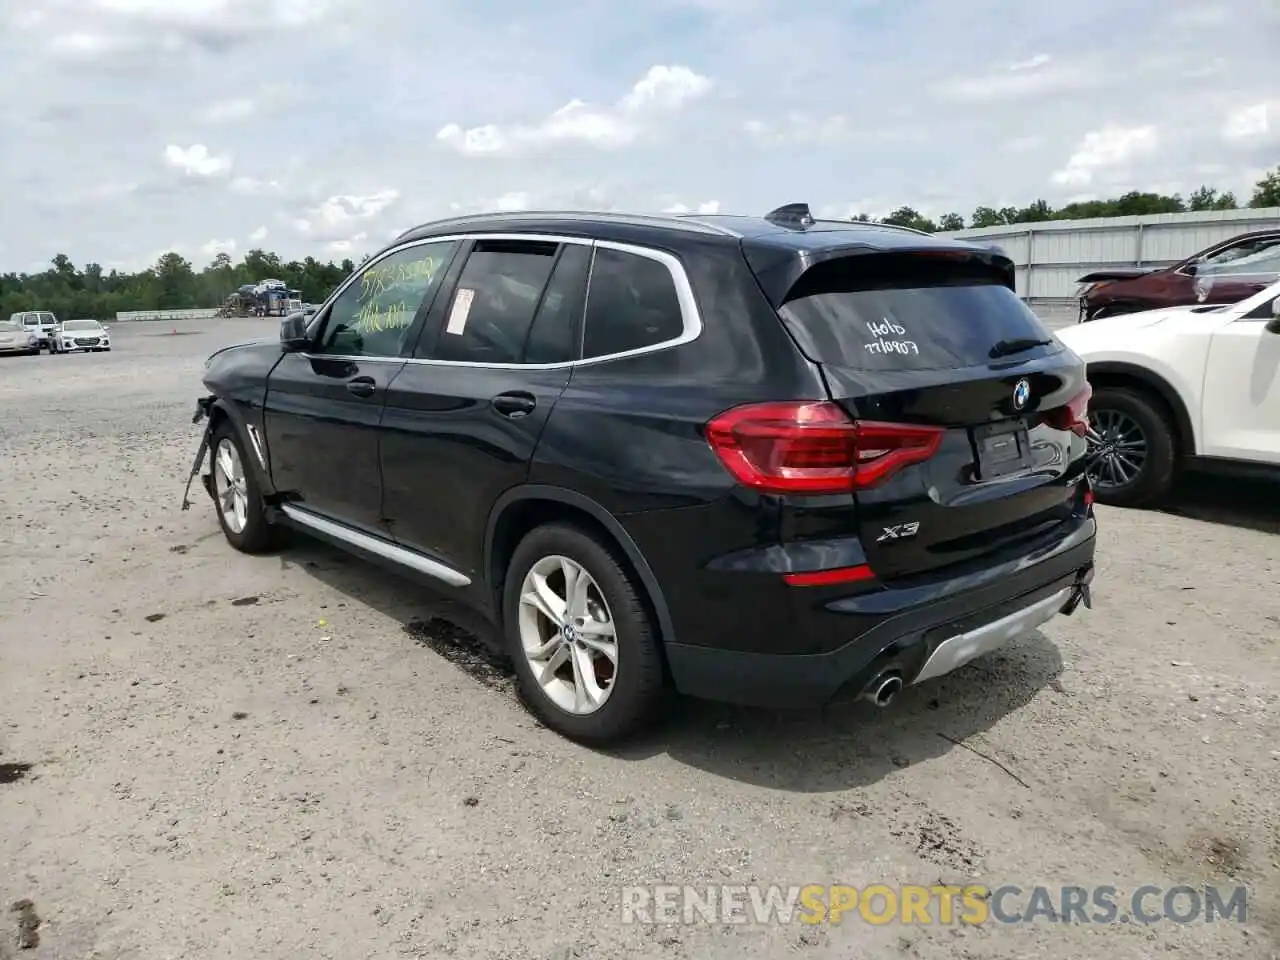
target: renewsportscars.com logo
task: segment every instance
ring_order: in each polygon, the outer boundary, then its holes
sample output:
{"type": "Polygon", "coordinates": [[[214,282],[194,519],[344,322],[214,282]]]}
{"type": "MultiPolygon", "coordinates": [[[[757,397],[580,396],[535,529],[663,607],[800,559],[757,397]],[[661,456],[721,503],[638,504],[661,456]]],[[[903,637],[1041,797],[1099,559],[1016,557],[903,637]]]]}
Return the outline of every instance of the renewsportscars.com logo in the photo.
{"type": "Polygon", "coordinates": [[[725,885],[702,886],[676,885],[634,886],[622,888],[622,923],[664,925],[723,924],[837,924],[850,919],[876,925],[896,923],[911,925],[1066,923],[1085,924],[1137,923],[1147,925],[1164,922],[1186,925],[1199,922],[1246,921],[1247,891],[1243,886],[1233,888],[1142,885],[1126,896],[1116,886],[1029,886],[870,885],[860,889],[852,886],[811,884],[791,886],[725,885]]]}

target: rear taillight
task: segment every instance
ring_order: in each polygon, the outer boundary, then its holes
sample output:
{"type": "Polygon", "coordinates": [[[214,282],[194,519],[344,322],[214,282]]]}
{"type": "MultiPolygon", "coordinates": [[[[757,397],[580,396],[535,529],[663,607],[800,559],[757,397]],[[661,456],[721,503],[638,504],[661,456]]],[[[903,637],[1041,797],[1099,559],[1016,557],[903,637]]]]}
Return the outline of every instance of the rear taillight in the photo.
{"type": "Polygon", "coordinates": [[[853,420],[835,402],[798,402],[750,404],[724,412],[706,424],[706,438],[726,468],[744,486],[768,494],[827,494],[846,493],[880,484],[904,467],[929,459],[937,450],[943,438],[943,428],[853,420]]]}
{"type": "Polygon", "coordinates": [[[1069,431],[1081,437],[1086,437],[1089,429],[1088,418],[1088,407],[1092,394],[1092,386],[1086,382],[1084,388],[1065,405],[1046,411],[1043,418],[1045,423],[1057,429],[1069,431]]]}

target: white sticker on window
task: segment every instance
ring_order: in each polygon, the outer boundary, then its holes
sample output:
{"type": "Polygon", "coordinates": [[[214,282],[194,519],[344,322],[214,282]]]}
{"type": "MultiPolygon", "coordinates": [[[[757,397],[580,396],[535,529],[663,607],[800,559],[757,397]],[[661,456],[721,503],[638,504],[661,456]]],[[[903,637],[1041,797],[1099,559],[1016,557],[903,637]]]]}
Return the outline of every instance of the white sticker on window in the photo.
{"type": "Polygon", "coordinates": [[[469,313],[475,294],[474,289],[462,288],[457,291],[446,328],[446,333],[460,335],[464,332],[469,313]]]}

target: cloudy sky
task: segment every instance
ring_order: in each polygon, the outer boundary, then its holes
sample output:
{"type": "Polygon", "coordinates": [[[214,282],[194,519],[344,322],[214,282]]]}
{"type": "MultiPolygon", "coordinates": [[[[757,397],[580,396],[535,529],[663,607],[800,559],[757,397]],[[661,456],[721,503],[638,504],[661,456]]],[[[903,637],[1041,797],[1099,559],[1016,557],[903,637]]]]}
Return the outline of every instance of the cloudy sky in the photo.
{"type": "Polygon", "coordinates": [[[1280,162],[1280,4],[1273,0],[807,0],[0,0],[0,271],[41,269],[55,253],[133,269],[174,248],[202,266],[215,252],[265,247],[287,257],[360,258],[409,225],[453,212],[498,208],[763,211],[801,199],[824,215],[881,214],[906,202],[927,213],[1113,195],[1132,188],[1188,191],[1204,181],[1246,194],[1262,171],[1280,162]]]}

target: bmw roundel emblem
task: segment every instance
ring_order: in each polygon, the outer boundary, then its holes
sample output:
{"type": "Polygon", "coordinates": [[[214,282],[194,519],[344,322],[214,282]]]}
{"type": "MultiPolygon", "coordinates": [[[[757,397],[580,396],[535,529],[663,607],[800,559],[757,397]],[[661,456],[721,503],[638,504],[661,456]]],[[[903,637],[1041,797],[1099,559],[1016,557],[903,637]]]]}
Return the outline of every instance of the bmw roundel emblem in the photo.
{"type": "Polygon", "coordinates": [[[1031,397],[1031,387],[1029,383],[1026,379],[1021,379],[1016,384],[1013,391],[1013,405],[1016,410],[1023,410],[1027,405],[1031,397]]]}

